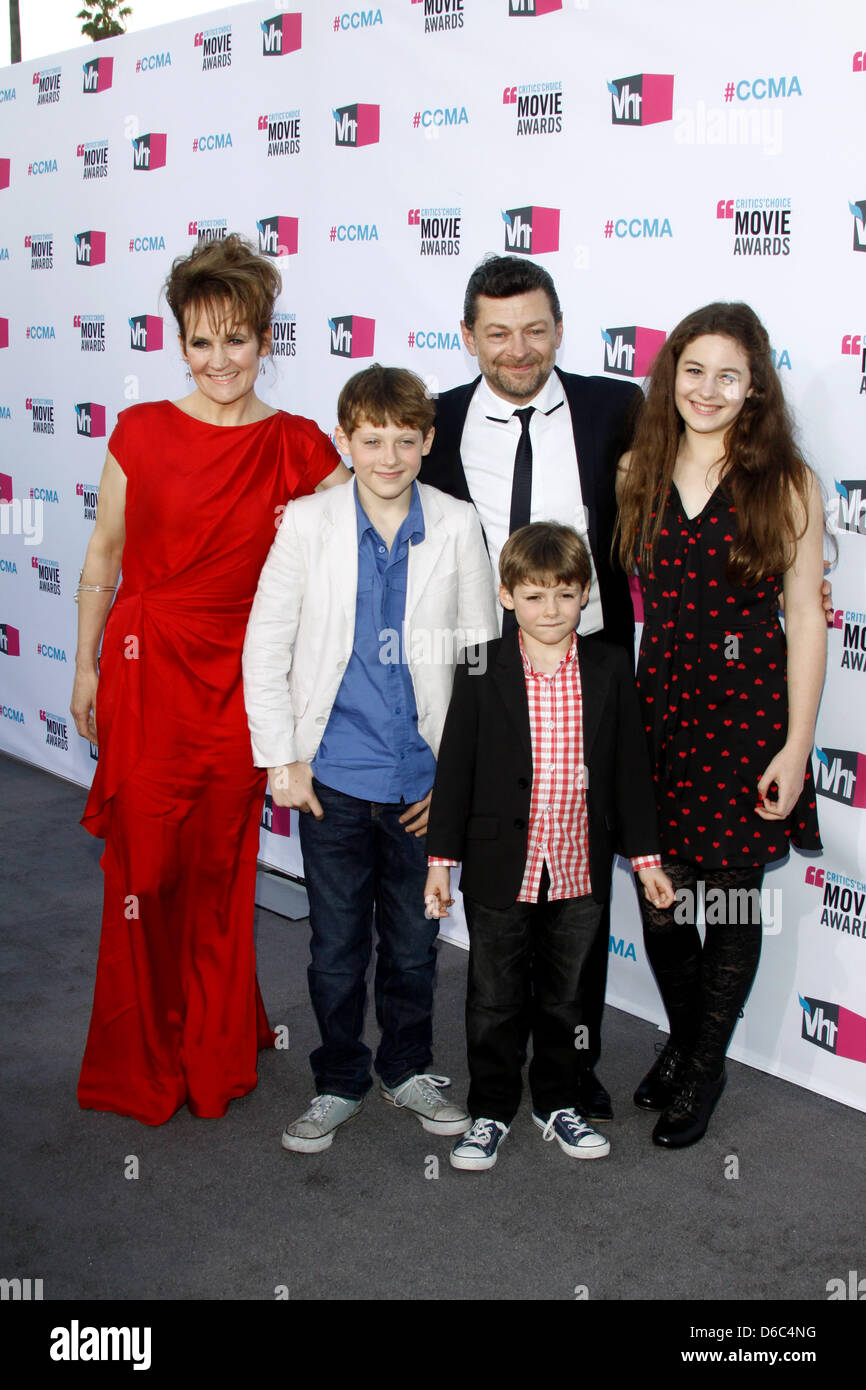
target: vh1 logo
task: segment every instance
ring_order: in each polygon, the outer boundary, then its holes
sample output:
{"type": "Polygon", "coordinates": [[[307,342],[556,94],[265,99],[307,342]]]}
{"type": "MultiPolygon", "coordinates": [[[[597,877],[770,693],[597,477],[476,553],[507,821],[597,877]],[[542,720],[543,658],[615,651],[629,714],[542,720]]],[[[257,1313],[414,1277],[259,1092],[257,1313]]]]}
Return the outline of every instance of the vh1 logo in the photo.
{"type": "Polygon", "coordinates": [[[852,1060],[866,1061],[866,1018],[838,1004],[809,997],[797,996],[803,1011],[801,1037],[822,1049],[852,1060]]]}
{"type": "Polygon", "coordinates": [[[830,748],[820,748],[816,746],[815,751],[818,764],[815,782],[817,793],[853,807],[866,807],[866,756],[855,751],[830,748]]]}
{"type": "Polygon", "coordinates": [[[100,404],[92,403],[81,403],[75,405],[77,434],[92,438],[101,438],[106,436],[106,407],[100,404]]]}
{"type": "Polygon", "coordinates": [[[133,151],[133,170],[149,171],[164,167],[166,163],[167,151],[167,133],[149,133],[132,139],[133,151]]]}
{"type": "Polygon", "coordinates": [[[335,142],[336,146],[358,147],[379,143],[380,117],[380,109],[378,105],[357,103],[343,108],[334,109],[332,113],[335,121],[335,142]]]}
{"type": "Polygon", "coordinates": [[[0,158],[0,189],[4,189],[10,187],[11,177],[11,158],[0,158]]]}
{"type": "Polygon", "coordinates": [[[559,245],[560,210],[535,206],[504,210],[501,215],[505,224],[505,250],[513,252],[523,252],[532,255],[558,251],[559,245]]]}
{"type": "Polygon", "coordinates": [[[163,346],[163,321],[161,317],[149,315],[141,315],[128,319],[131,331],[130,346],[132,350],[148,352],[161,350],[163,346]]]}
{"type": "Polygon", "coordinates": [[[9,346],[9,319],[0,317],[0,349],[5,348],[9,346]]]}
{"type": "Polygon", "coordinates": [[[288,14],[284,13],[261,22],[263,37],[263,56],[283,56],[290,52],[299,50],[302,44],[301,33],[303,16],[299,13],[288,14]]]}
{"type": "Polygon", "coordinates": [[[611,123],[639,126],[653,124],[672,120],[672,110],[674,75],[639,74],[633,76],[614,80],[606,84],[612,98],[611,123]]]}
{"type": "Polygon", "coordinates": [[[542,16],[562,9],[562,0],[509,0],[509,7],[508,11],[509,17],[531,17],[542,16]]]}
{"type": "Polygon", "coordinates": [[[274,216],[269,218],[258,220],[256,224],[259,236],[259,248],[262,253],[273,257],[298,254],[298,237],[299,219],[292,217],[274,216]]]}
{"type": "Polygon", "coordinates": [[[112,85],[113,73],[113,57],[107,56],[89,60],[83,66],[83,85],[82,89],[85,94],[95,94],[110,89],[112,85]]]}
{"type": "Polygon", "coordinates": [[[374,351],[375,319],[354,315],[331,318],[328,321],[331,335],[330,350],[332,355],[349,358],[373,357],[374,351]]]}
{"type": "Polygon", "coordinates": [[[90,266],[106,263],[106,232],[91,230],[75,235],[76,253],[76,264],[90,266]]]}
{"type": "Polygon", "coordinates": [[[655,330],[638,326],[603,329],[602,336],[605,345],[603,369],[606,373],[631,378],[643,377],[647,375],[658,352],[665,341],[666,335],[663,330],[655,330]]]}
{"type": "Polygon", "coordinates": [[[866,253],[866,199],[848,203],[854,218],[853,250],[866,253]]]}
{"type": "Polygon", "coordinates": [[[0,623],[0,651],[6,655],[11,656],[20,656],[20,634],[19,630],[10,624],[0,623]]]}

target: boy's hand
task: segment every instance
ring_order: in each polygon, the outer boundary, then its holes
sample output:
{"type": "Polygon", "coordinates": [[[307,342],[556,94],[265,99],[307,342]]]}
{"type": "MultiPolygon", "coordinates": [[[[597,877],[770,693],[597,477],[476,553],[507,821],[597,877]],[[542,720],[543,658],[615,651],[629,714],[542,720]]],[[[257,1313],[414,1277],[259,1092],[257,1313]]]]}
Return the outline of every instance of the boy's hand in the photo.
{"type": "Polygon", "coordinates": [[[450,895],[450,868],[441,866],[434,866],[429,868],[425,887],[425,916],[431,919],[438,919],[450,916],[446,909],[452,905],[454,900],[450,895]]]}
{"type": "Polygon", "coordinates": [[[321,820],[324,815],[322,807],[312,788],[312,770],[310,765],[300,761],[292,764],[268,769],[269,780],[273,802],[278,806],[291,808],[303,812],[311,812],[317,820],[321,820]]]}
{"type": "Polygon", "coordinates": [[[642,884],[645,897],[655,908],[666,908],[671,907],[675,899],[675,893],[670,879],[661,869],[655,868],[638,870],[638,876],[642,884]]]}
{"type": "Polygon", "coordinates": [[[422,800],[411,804],[398,819],[400,824],[405,824],[406,833],[413,833],[417,838],[426,834],[432,790],[422,800]]]}

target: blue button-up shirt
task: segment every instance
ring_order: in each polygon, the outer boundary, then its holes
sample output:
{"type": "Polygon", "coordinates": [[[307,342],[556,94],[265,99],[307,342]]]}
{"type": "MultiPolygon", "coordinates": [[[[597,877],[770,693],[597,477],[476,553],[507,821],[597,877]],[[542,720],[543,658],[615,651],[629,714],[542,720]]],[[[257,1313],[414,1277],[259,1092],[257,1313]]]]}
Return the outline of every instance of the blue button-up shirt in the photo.
{"type": "Polygon", "coordinates": [[[410,509],[389,549],[362,508],[353,482],[357,519],[358,555],[358,580],[353,650],[312,767],[315,777],[327,786],[357,798],[384,803],[413,802],[422,799],[431,789],[435,774],[435,757],[419,732],[414,690],[403,641],[409,546],[423,543],[426,534],[418,487],[413,483],[410,509]]]}

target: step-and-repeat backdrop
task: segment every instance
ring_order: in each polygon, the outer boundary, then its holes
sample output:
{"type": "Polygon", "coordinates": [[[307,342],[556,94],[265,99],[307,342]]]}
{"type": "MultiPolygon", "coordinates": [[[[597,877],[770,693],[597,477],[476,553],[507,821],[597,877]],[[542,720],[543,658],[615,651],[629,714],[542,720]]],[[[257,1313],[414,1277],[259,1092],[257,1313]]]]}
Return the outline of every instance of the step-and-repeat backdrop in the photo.
{"type": "MultiPolygon", "coordinates": [[[[797,856],[766,874],[764,959],[731,1055],[862,1108],[866,1057],[866,716],[866,465],[862,454],[866,413],[866,159],[866,32],[857,0],[825,7],[731,0],[712,22],[680,0],[392,0],[345,9],[345,0],[264,0],[0,71],[0,746],[61,776],[86,783],[95,753],[76,735],[68,713],[75,645],[74,591],[92,522],[105,447],[118,411],[134,401],[183,395],[188,388],[172,321],[159,290],[173,256],[237,229],[278,260],[285,286],[274,321],[274,356],[260,379],[263,397],[333,428],[336,397],[345,378],[371,359],[414,367],[436,392],[475,375],[457,332],[466,277],[487,251],[536,257],[556,278],[566,329],[559,362],[569,371],[641,379],[659,334],[709,299],[746,298],[765,321],[808,456],[822,478],[838,547],[827,679],[813,755],[826,853],[813,861],[797,856]]],[[[615,876],[609,1000],[648,1019],[664,1017],[644,956],[631,876],[620,866],[615,876]]],[[[300,872],[292,819],[265,806],[261,857],[300,872]]]]}

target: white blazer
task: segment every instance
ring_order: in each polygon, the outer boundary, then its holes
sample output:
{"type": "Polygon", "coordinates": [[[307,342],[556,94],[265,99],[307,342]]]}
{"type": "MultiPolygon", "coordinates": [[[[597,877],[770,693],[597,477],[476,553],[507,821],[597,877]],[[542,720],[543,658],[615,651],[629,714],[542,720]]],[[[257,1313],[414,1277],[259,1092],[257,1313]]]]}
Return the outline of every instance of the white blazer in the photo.
{"type": "MultiPolygon", "coordinates": [[[[354,484],[336,486],[289,503],[259,579],[243,650],[244,695],[255,764],[263,768],[312,760],[321,741],[354,644],[358,551],[354,484]]],[[[420,732],[436,756],[451,694],[454,668],[461,647],[490,640],[499,634],[494,580],[475,507],[418,483],[425,528],[425,541],[409,547],[405,620],[398,644],[383,633],[382,655],[407,658],[414,689],[420,732]]]]}

